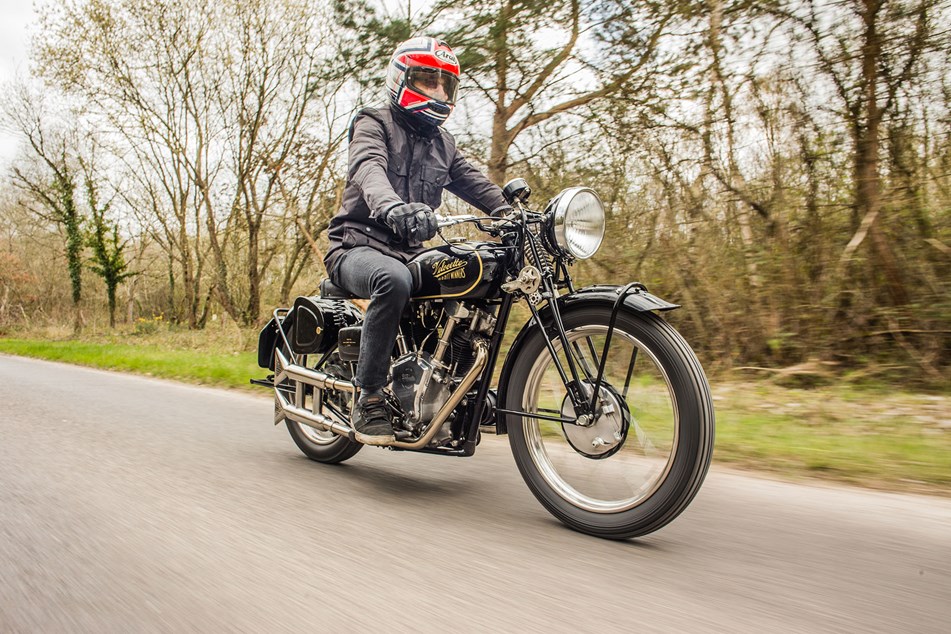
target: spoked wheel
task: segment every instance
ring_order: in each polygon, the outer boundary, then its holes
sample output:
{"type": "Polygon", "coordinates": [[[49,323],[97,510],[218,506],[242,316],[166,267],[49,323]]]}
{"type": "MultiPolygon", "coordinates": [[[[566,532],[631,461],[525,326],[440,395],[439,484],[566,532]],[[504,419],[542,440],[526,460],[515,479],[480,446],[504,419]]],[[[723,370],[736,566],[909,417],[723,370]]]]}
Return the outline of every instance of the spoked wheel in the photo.
{"type": "MultiPolygon", "coordinates": [[[[684,510],[700,487],[709,465],[713,447],[714,417],[708,384],[696,357],[681,336],[668,324],[652,313],[619,313],[607,355],[595,419],[586,426],[538,418],[509,416],[508,430],[511,447],[521,474],[538,500],[563,523],[581,532],[605,538],[623,539],[647,534],[666,525],[684,510]]],[[[540,328],[526,339],[512,370],[506,392],[505,408],[565,419],[576,419],[568,392],[546,346],[540,328]]],[[[563,315],[568,341],[580,375],[582,392],[592,398],[610,319],[610,306],[581,307],[563,315]]],[[[566,372],[565,352],[557,339],[554,344],[566,372]]]]}
{"type": "MultiPolygon", "coordinates": [[[[342,462],[354,456],[364,446],[328,430],[319,430],[313,427],[286,419],[285,423],[290,435],[300,450],[309,458],[319,462],[333,464],[342,462]]],[[[349,421],[344,418],[351,410],[352,395],[330,390],[314,390],[308,385],[306,391],[307,406],[312,407],[314,398],[322,399],[322,411],[326,415],[349,425],[349,421]]],[[[335,352],[318,369],[348,381],[352,377],[349,368],[340,362],[335,352]]],[[[294,381],[288,380],[276,388],[282,390],[289,401],[294,402],[296,385],[294,381]]]]}

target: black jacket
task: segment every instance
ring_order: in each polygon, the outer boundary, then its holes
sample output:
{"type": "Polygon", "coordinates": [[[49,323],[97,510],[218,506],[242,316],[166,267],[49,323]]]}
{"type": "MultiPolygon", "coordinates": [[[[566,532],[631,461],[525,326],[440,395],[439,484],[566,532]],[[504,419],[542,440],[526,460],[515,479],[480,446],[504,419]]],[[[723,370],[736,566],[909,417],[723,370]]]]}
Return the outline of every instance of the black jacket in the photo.
{"type": "Polygon", "coordinates": [[[363,109],[357,115],[350,127],[348,178],[343,194],[341,208],[329,225],[330,247],[325,257],[327,271],[332,272],[339,256],[348,248],[368,246],[406,262],[424,247],[410,247],[376,217],[383,212],[400,203],[422,202],[435,209],[441,205],[443,188],[485,213],[497,215],[509,209],[499,187],[491,182],[461,155],[451,134],[441,128],[431,129],[428,134],[415,131],[389,107],[363,109]]]}

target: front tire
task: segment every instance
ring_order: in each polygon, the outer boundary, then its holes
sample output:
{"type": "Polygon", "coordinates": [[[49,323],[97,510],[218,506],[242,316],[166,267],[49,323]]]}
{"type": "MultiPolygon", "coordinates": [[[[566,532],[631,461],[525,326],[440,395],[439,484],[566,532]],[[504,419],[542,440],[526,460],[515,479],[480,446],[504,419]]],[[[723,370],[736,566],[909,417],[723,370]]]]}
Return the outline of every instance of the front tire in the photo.
{"type": "MultiPolygon", "coordinates": [[[[618,316],[607,358],[599,401],[601,412],[589,427],[509,414],[508,431],[513,456],[526,484],[546,509],[568,526],[585,534],[612,539],[628,539],[658,530],[680,514],[696,494],[708,469],[713,450],[714,416],[709,387],[701,367],[689,346],[669,324],[653,314],[622,311],[618,316]]],[[[573,419],[574,409],[543,338],[542,329],[534,329],[518,351],[506,391],[504,408],[573,419]]],[[[566,312],[562,317],[584,390],[591,397],[612,311],[609,306],[588,305],[566,312]]],[[[564,351],[558,339],[552,341],[566,370],[564,351]]]]}

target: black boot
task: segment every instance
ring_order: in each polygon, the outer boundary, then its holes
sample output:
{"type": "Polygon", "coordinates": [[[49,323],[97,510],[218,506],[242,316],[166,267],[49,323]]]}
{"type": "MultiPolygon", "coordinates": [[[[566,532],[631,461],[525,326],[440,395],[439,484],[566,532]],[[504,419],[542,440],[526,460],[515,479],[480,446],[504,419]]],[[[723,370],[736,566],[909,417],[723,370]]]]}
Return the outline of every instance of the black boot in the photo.
{"type": "Polygon", "coordinates": [[[354,409],[352,420],[356,440],[367,445],[386,445],[391,443],[395,440],[390,413],[386,405],[382,393],[363,394],[354,409]]]}

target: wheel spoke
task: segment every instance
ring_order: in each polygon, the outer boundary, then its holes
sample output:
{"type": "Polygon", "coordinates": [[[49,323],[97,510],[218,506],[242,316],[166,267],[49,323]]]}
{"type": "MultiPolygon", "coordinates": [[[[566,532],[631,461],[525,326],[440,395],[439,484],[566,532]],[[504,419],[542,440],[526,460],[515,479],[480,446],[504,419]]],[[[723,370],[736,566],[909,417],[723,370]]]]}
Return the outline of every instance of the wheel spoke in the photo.
{"type": "Polygon", "coordinates": [[[637,347],[635,346],[632,350],[631,357],[627,372],[624,383],[624,387],[622,395],[626,400],[630,386],[630,382],[634,368],[635,363],[637,356],[637,347]]]}
{"type": "Polygon", "coordinates": [[[585,338],[591,355],[594,360],[593,365],[590,361],[577,340],[571,342],[571,346],[574,352],[575,358],[577,359],[586,379],[590,382],[594,380],[598,363],[597,355],[589,338],[585,338]]]}
{"type": "Polygon", "coordinates": [[[593,360],[593,367],[596,368],[600,365],[600,359],[598,354],[594,345],[591,337],[583,337],[586,343],[589,351],[593,360]]]}

